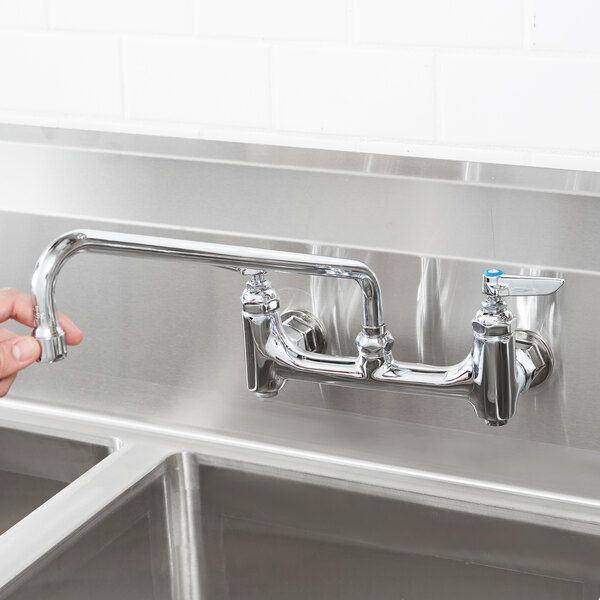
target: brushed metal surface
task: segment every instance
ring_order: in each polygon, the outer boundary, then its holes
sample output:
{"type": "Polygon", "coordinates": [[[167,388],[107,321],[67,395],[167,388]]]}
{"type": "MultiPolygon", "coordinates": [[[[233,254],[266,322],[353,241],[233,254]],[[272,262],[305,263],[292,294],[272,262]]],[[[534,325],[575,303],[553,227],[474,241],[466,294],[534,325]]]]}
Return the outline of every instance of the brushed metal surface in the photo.
{"type": "MultiPolygon", "coordinates": [[[[600,590],[597,560],[600,549],[598,453],[516,442],[515,452],[527,463],[529,476],[518,486],[471,480],[460,475],[395,467],[382,462],[358,460],[184,429],[147,427],[140,423],[30,405],[8,398],[0,408],[0,416],[7,427],[40,431],[42,423],[47,436],[66,438],[119,439],[118,449],[0,536],[0,599],[89,598],[184,600],[243,598],[363,598],[369,589],[382,598],[404,597],[413,599],[478,597],[503,598],[597,598],[600,590]],[[535,465],[543,472],[545,465],[555,473],[555,477],[535,480],[535,465]],[[562,483],[570,493],[558,492],[562,483]]],[[[490,464],[484,444],[480,455],[490,464]]]]}
{"type": "Polygon", "coordinates": [[[110,446],[52,436],[26,431],[0,427],[0,535],[107,456],[111,450],[110,446]]]}
{"type": "Polygon", "coordinates": [[[243,164],[277,168],[340,172],[388,177],[406,177],[453,182],[461,182],[484,186],[529,190],[542,190],[557,193],[577,193],[595,195],[600,194],[600,177],[594,172],[449,160],[316,149],[157,136],[7,124],[0,122],[0,139],[10,144],[25,144],[58,149],[69,149],[102,153],[161,157],[183,160],[229,164],[243,164]]]}
{"type": "MultiPolygon", "coordinates": [[[[240,340],[239,297],[244,283],[243,276],[198,265],[96,255],[84,259],[74,258],[61,275],[57,293],[59,306],[85,331],[84,345],[72,351],[68,361],[46,368],[40,365],[21,374],[13,391],[16,395],[49,403],[153,422],[192,425],[267,439],[274,435],[291,443],[358,445],[355,437],[338,424],[319,432],[322,409],[481,433],[481,424],[472,418],[471,407],[441,398],[427,399],[412,395],[344,389],[292,381],[281,398],[265,405],[246,391],[241,340],[237,355],[239,369],[234,368],[236,340],[240,340]],[[219,357],[228,353],[232,357],[227,370],[219,357]],[[115,308],[109,317],[106,306],[115,308]]],[[[577,312],[592,309],[597,276],[573,271],[512,265],[513,272],[563,277],[568,281],[560,297],[516,298],[509,301],[517,316],[515,328],[539,331],[555,351],[557,370],[547,383],[521,399],[516,419],[500,436],[509,446],[512,437],[597,449],[600,443],[592,416],[596,410],[594,396],[584,391],[594,389],[593,347],[596,341],[586,322],[573,320],[568,307],[577,312]],[[579,375],[580,367],[588,374],[585,382],[579,375]]],[[[387,323],[396,336],[396,355],[406,361],[449,364],[460,361],[470,346],[470,323],[480,300],[481,262],[440,258],[263,240],[265,247],[297,250],[355,258],[367,262],[380,276],[387,323]],[[435,263],[436,280],[429,275],[435,263]]],[[[281,275],[272,278],[282,297],[282,308],[306,308],[323,320],[330,336],[331,353],[354,354],[354,339],[361,326],[360,294],[351,283],[322,281],[317,278],[281,275]]],[[[76,225],[87,226],[84,220],[3,213],[1,222],[0,251],[18,256],[18,260],[5,264],[5,282],[25,289],[40,248],[38,240],[50,238],[76,225]]],[[[247,245],[248,238],[188,230],[180,232],[182,237],[247,245]]],[[[165,233],[165,229],[110,224],[133,233],[165,233]]],[[[394,441],[366,437],[365,444],[386,446],[394,441]]]]}
{"type": "Polygon", "coordinates": [[[484,515],[471,513],[468,505],[445,506],[440,502],[429,506],[376,487],[258,467],[242,462],[225,462],[187,453],[172,456],[136,484],[137,492],[125,494],[99,511],[85,528],[71,535],[33,567],[9,595],[0,595],[11,600],[61,599],[167,600],[234,599],[361,599],[367,597],[414,600],[474,598],[529,600],[595,599],[600,592],[600,574],[596,566],[600,543],[597,527],[575,533],[555,523],[532,523],[511,512],[484,515]]]}
{"type": "Polygon", "coordinates": [[[600,183],[599,174],[547,169],[251,145],[0,125],[0,155],[1,207],[6,209],[156,223],[177,227],[191,227],[358,247],[437,254],[504,263],[511,262],[596,270],[600,268],[600,241],[596,233],[600,224],[597,206],[600,183]]]}

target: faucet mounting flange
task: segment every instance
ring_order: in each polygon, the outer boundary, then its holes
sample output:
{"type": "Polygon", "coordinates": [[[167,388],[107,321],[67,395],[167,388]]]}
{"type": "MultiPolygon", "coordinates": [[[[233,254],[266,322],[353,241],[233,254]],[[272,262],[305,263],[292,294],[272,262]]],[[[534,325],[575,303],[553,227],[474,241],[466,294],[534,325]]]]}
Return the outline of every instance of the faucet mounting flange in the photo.
{"type": "Polygon", "coordinates": [[[297,309],[285,311],[281,316],[282,326],[288,338],[305,350],[310,352],[321,353],[325,350],[326,344],[326,336],[325,327],[318,318],[308,311],[297,309]]]}
{"type": "Polygon", "coordinates": [[[528,389],[537,386],[546,380],[552,370],[553,364],[553,355],[548,345],[540,335],[532,331],[519,329],[515,331],[515,339],[517,358],[519,362],[527,372],[527,379],[529,380],[528,389]]]}

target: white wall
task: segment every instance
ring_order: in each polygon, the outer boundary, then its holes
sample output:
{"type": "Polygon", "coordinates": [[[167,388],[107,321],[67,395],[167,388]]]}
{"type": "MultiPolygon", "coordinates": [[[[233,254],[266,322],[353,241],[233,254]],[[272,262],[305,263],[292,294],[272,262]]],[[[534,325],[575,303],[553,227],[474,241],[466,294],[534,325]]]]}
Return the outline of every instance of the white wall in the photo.
{"type": "Polygon", "coordinates": [[[0,121],[279,144],[600,170],[600,2],[589,0],[307,0],[296,3],[277,0],[0,0],[0,121]]]}

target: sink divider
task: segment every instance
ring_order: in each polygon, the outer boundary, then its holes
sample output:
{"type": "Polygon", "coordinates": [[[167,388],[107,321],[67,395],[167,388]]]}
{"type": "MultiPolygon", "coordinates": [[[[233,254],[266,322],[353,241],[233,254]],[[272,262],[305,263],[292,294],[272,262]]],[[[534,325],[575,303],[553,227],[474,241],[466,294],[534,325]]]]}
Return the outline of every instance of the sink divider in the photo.
{"type": "Polygon", "coordinates": [[[200,539],[202,535],[201,504],[199,490],[200,483],[196,457],[192,454],[184,452],[168,458],[169,468],[165,469],[164,486],[170,562],[171,562],[171,600],[201,600],[207,596],[202,589],[203,576],[202,571],[207,559],[202,554],[202,545],[200,539]]]}
{"type": "Polygon", "coordinates": [[[0,573],[0,600],[6,599],[28,578],[44,565],[47,558],[55,556],[56,552],[66,548],[92,527],[111,505],[117,507],[132,497],[170,453],[163,447],[136,445],[126,445],[103,460],[0,536],[0,555],[3,569],[0,573]]]}

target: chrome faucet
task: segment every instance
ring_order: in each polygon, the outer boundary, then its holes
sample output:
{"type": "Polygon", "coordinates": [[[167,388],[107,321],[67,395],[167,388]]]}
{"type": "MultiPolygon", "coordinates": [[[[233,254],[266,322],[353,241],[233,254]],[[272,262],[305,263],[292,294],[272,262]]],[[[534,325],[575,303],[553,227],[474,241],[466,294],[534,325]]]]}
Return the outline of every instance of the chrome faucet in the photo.
{"type": "Polygon", "coordinates": [[[41,362],[49,363],[65,358],[67,351],[64,336],[57,319],[54,290],[57,276],[68,257],[82,251],[113,252],[188,259],[238,271],[249,278],[241,298],[248,389],[266,398],[276,395],[289,378],[323,383],[456,396],[469,400],[477,413],[490,425],[504,425],[515,412],[519,394],[546,379],[552,365],[551,353],[546,343],[534,332],[515,332],[512,328],[513,317],[502,298],[513,295],[546,295],[556,292],[565,281],[557,278],[509,276],[496,269],[487,270],[483,276],[483,302],[473,321],[473,346],[464,360],[456,365],[442,366],[397,362],[392,355],[393,339],[383,322],[380,287],[374,272],[360,261],[304,254],[102,231],[82,230],[67,233],[54,240],[41,255],[32,277],[32,295],[35,307],[34,334],[42,346],[41,362]],[[279,297],[266,278],[267,271],[352,279],[358,283],[362,292],[363,326],[356,339],[357,356],[339,356],[323,353],[326,340],[325,329],[316,317],[305,311],[295,310],[281,314],[279,297]]]}

